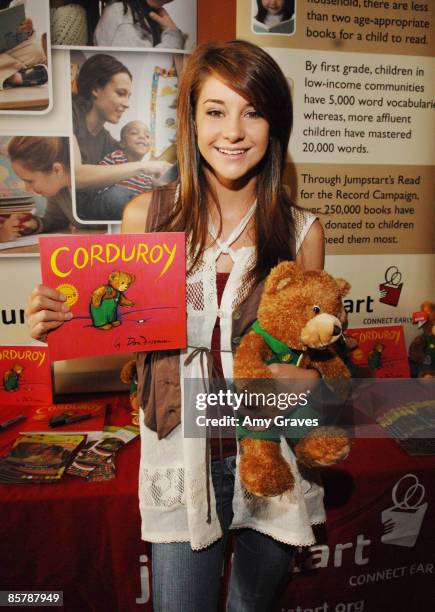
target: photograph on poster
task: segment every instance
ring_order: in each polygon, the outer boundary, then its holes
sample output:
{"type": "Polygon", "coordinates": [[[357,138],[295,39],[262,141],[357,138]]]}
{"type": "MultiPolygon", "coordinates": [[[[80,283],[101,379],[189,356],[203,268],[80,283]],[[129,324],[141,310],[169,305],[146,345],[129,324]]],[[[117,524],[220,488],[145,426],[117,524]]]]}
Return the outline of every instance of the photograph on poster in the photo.
{"type": "Polygon", "coordinates": [[[283,35],[290,35],[294,34],[295,28],[295,0],[251,0],[252,4],[252,31],[257,34],[263,34],[272,35],[276,34],[283,35]]]}
{"type": "Polygon", "coordinates": [[[71,55],[72,118],[73,122],[75,185],[75,215],[79,221],[90,222],[104,221],[109,222],[120,221],[124,207],[135,196],[154,187],[173,180],[173,166],[175,162],[176,110],[177,77],[183,57],[170,54],[140,54],[128,52],[104,53],[73,51],[71,55]]]}
{"type": "Polygon", "coordinates": [[[74,2],[67,0],[50,0],[50,13],[52,44],[58,48],[85,48],[90,47],[143,50],[148,49],[188,51],[196,45],[196,0],[78,0],[74,2]]]}
{"type": "Polygon", "coordinates": [[[52,93],[51,75],[49,7],[48,0],[7,0],[0,3],[0,113],[44,113],[50,110],[52,93]]]}
{"type": "MultiPolygon", "coordinates": [[[[38,235],[56,233],[76,233],[89,232],[90,228],[79,223],[74,218],[72,212],[70,159],[70,144],[68,137],[17,136],[13,137],[0,136],[0,255],[23,254],[38,254],[38,235]]],[[[98,226],[98,233],[105,231],[104,226],[98,226]]]]}

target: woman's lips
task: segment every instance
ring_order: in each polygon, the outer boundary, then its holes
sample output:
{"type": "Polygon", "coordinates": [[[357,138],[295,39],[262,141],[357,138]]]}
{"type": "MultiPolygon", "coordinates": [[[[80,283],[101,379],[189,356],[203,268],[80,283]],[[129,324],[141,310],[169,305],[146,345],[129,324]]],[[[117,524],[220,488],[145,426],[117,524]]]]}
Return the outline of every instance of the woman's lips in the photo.
{"type": "Polygon", "coordinates": [[[216,150],[221,154],[230,159],[238,159],[246,155],[248,149],[240,148],[236,149],[232,149],[220,147],[216,147],[216,150]]]}

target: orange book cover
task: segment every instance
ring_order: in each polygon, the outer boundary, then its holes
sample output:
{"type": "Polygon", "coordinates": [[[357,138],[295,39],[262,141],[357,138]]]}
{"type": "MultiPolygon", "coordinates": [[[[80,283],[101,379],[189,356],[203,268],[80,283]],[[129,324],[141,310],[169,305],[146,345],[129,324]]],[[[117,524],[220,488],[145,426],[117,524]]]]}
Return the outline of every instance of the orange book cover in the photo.
{"type": "Polygon", "coordinates": [[[17,346],[0,346],[0,407],[13,406],[38,406],[52,403],[52,391],[51,366],[47,347],[26,345],[17,346]]]}
{"type": "Polygon", "coordinates": [[[185,265],[185,235],[179,231],[122,235],[40,236],[40,257],[43,283],[65,294],[67,303],[74,317],[49,334],[47,340],[52,361],[88,356],[130,352],[184,348],[186,344],[185,265]]]}
{"type": "Polygon", "coordinates": [[[355,328],[346,330],[346,335],[352,336],[358,341],[358,347],[349,354],[351,361],[357,366],[361,368],[373,378],[409,378],[410,374],[403,328],[402,326],[382,326],[378,327],[355,328]]]}

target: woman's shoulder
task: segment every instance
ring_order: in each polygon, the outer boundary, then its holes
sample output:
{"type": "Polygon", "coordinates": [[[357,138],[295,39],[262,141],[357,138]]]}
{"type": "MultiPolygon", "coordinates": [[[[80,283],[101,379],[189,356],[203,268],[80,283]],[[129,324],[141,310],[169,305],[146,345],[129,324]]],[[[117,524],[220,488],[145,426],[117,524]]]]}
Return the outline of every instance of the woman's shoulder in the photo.
{"type": "Polygon", "coordinates": [[[144,193],[136,197],[129,202],[124,210],[122,226],[123,233],[132,233],[145,231],[146,228],[151,228],[150,231],[157,227],[169,217],[178,196],[178,186],[176,182],[171,182],[166,185],[157,187],[152,191],[144,193]]]}
{"type": "Polygon", "coordinates": [[[307,210],[298,206],[291,204],[291,213],[293,221],[295,241],[296,243],[296,251],[298,251],[305,237],[313,224],[317,218],[314,214],[307,210]]]}
{"type": "Polygon", "coordinates": [[[149,211],[153,197],[153,192],[145,192],[137,196],[128,202],[124,210],[122,219],[121,232],[126,234],[133,233],[140,233],[145,231],[149,211]]]}
{"type": "Polygon", "coordinates": [[[130,9],[131,8],[127,7],[127,11],[124,11],[124,3],[120,1],[113,1],[107,4],[103,10],[102,15],[100,19],[106,19],[111,18],[109,19],[117,18],[121,19],[121,18],[125,19],[126,18],[131,21],[130,9]]]}

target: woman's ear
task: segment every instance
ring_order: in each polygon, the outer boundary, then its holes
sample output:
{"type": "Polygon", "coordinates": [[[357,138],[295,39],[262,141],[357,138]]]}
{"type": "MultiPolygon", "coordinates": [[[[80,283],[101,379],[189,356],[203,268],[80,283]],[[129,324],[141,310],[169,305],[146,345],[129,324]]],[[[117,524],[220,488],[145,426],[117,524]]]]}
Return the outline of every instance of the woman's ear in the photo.
{"type": "Polygon", "coordinates": [[[61,162],[54,162],[52,168],[52,173],[54,174],[58,177],[62,176],[65,172],[65,169],[61,162]]]}

